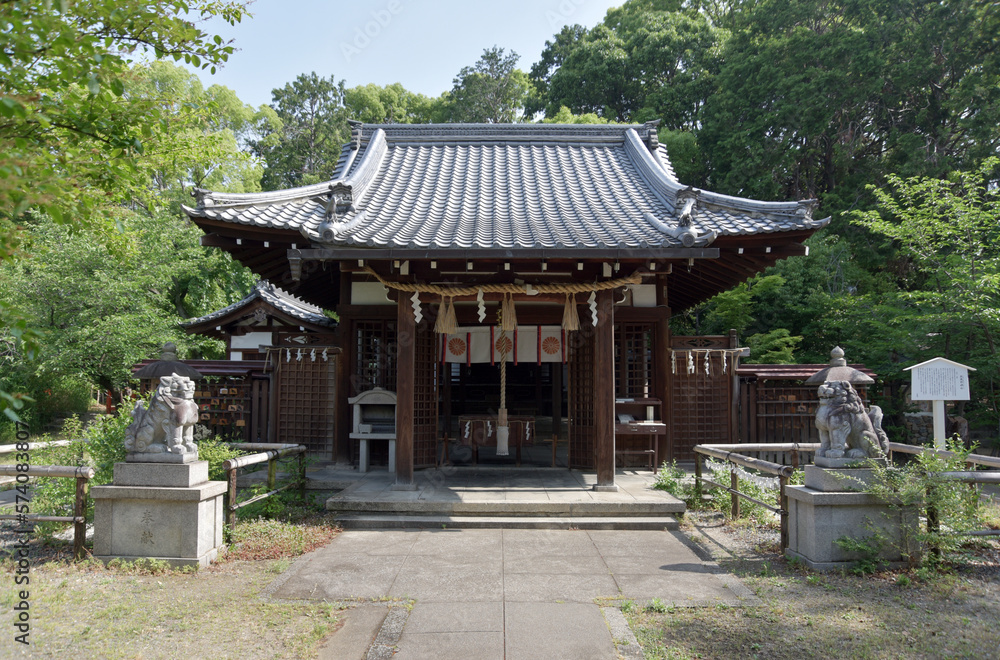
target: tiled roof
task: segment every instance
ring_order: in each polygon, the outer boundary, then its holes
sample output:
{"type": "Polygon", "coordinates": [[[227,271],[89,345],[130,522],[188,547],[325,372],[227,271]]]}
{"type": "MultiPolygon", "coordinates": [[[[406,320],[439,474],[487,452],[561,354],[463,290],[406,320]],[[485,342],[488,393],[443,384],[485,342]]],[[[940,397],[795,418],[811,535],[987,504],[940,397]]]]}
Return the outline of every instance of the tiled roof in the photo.
{"type": "Polygon", "coordinates": [[[365,248],[459,248],[464,249],[654,247],[706,246],[718,237],[814,229],[828,222],[811,220],[812,202],[762,202],[688,188],[676,180],[664,147],[655,142],[655,126],[588,126],[447,124],[443,125],[366,125],[361,129],[359,149],[344,148],[335,181],[278,192],[232,195],[200,191],[199,207],[185,209],[190,216],[253,226],[297,230],[313,244],[365,248]]]}
{"type": "Polygon", "coordinates": [[[207,323],[223,318],[259,299],[269,304],[295,319],[312,324],[330,327],[335,326],[337,322],[324,314],[321,308],[299,299],[267,281],[261,281],[255,285],[253,291],[241,300],[226,307],[198,318],[189,319],[181,324],[186,327],[207,323]]]}

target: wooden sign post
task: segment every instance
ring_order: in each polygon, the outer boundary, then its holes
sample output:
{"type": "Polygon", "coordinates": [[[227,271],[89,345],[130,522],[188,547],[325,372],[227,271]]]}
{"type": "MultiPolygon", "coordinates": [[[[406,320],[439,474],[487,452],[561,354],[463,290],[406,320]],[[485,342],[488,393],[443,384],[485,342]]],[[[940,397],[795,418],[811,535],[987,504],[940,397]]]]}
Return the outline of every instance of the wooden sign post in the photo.
{"type": "Polygon", "coordinates": [[[911,401],[933,401],[933,423],[935,447],[939,449],[945,448],[945,401],[970,400],[968,372],[976,369],[944,358],[938,357],[904,369],[911,372],[911,401]]]}

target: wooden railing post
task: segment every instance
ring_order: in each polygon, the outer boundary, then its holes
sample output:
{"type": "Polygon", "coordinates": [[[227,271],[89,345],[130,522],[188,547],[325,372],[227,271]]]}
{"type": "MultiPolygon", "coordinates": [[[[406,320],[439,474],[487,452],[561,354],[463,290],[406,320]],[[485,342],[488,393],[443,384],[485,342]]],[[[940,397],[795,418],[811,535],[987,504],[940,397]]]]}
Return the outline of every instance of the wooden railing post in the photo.
{"type": "Polygon", "coordinates": [[[229,470],[229,478],[228,501],[226,504],[227,510],[227,523],[230,527],[230,531],[234,531],[236,523],[236,509],[235,509],[237,485],[237,472],[238,468],[234,467],[229,470]]]}
{"type": "Polygon", "coordinates": [[[740,499],[738,494],[739,486],[739,481],[737,473],[735,469],[731,469],[730,475],[731,479],[730,489],[732,490],[731,495],[731,516],[734,521],[740,517],[740,499]]]}
{"type": "Polygon", "coordinates": [[[700,507],[702,502],[702,455],[696,452],[695,455],[695,475],[694,500],[700,507]]]}
{"type": "MultiPolygon", "coordinates": [[[[929,485],[926,492],[927,498],[926,514],[927,520],[927,531],[929,535],[934,535],[939,533],[940,529],[940,524],[938,512],[936,504],[936,493],[934,487],[929,485]]],[[[931,552],[937,557],[941,557],[941,549],[936,539],[931,538],[931,552]]]]}
{"type": "Polygon", "coordinates": [[[86,529],[86,506],[88,491],[88,478],[85,476],[77,476],[76,481],[76,496],[74,510],[75,521],[74,522],[74,555],[75,559],[79,560],[83,558],[85,551],[86,529]]]}
{"type": "Polygon", "coordinates": [[[277,464],[277,457],[275,456],[268,459],[268,464],[267,487],[268,491],[274,490],[276,480],[277,464]]]}
{"type": "Polygon", "coordinates": [[[788,500],[786,492],[786,488],[788,484],[788,477],[784,475],[779,475],[779,490],[778,503],[780,523],[780,540],[782,553],[789,547],[789,521],[788,500]]]}
{"type": "Polygon", "coordinates": [[[306,479],[305,456],[305,452],[300,452],[297,457],[298,463],[299,491],[301,501],[305,502],[306,479]]]}

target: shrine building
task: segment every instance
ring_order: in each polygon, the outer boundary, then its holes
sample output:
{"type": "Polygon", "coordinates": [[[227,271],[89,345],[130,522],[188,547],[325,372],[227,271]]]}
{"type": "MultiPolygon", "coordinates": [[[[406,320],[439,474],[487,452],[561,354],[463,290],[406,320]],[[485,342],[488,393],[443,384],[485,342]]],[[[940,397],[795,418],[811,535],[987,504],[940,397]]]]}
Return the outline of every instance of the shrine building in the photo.
{"type": "Polygon", "coordinates": [[[598,489],[615,489],[615,467],[689,458],[696,443],[735,441],[737,366],[742,350],[735,336],[672,337],[669,317],[743,281],[782,259],[808,253],[802,242],[829,221],[812,219],[815,201],[763,202],[696,189],[678,182],[653,122],[642,125],[365,125],[354,123],[332,181],[285,190],[242,195],[196,190],[197,205],[183,209],[204,232],[203,245],[221,248],[316,315],[312,328],[272,300],[267,314],[248,309],[246,301],[191,324],[192,331],[212,332],[229,322],[245,338],[227,347],[266,360],[274,377],[298,383],[285,404],[311,408],[291,435],[277,412],[267,440],[306,443],[314,454],[338,462],[368,465],[367,451],[388,453],[398,489],[413,487],[414,470],[454,460],[542,463],[596,471],[598,489]],[[394,402],[394,414],[359,408],[376,388],[375,399],[394,402]],[[324,380],[322,400],[313,400],[311,382],[324,380]],[[334,327],[319,309],[335,312],[339,322],[334,327]],[[393,438],[387,448],[375,440],[393,438]]]}

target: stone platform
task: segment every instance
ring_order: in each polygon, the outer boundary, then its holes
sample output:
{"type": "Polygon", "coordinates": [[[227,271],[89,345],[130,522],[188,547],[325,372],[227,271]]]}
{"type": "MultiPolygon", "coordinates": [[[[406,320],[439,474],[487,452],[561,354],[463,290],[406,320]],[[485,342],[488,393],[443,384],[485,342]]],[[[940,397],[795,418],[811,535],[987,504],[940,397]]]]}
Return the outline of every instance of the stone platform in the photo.
{"type": "Polygon", "coordinates": [[[600,492],[593,490],[597,475],[563,468],[451,467],[417,471],[414,476],[415,490],[393,490],[395,476],[384,472],[368,472],[355,483],[327,500],[327,509],[338,512],[338,520],[345,528],[362,529],[397,528],[443,528],[624,529],[677,529],[677,518],[686,510],[683,502],[665,492],[651,489],[655,474],[644,470],[619,470],[616,474],[617,492],[600,492]]]}

